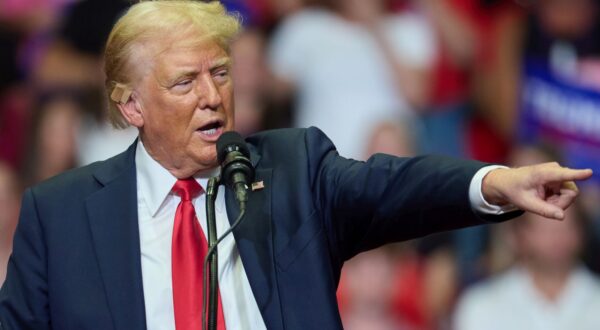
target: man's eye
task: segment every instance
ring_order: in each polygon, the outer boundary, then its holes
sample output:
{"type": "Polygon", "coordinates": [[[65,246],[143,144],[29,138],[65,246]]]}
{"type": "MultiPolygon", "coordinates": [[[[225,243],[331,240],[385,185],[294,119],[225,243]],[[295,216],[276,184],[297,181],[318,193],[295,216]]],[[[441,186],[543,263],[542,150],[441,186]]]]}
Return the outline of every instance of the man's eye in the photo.
{"type": "Polygon", "coordinates": [[[190,84],[191,84],[191,80],[186,80],[179,82],[174,85],[176,86],[186,86],[190,84]]]}
{"type": "Polygon", "coordinates": [[[215,73],[214,75],[221,78],[227,77],[229,72],[228,71],[228,70],[223,69],[225,70],[220,70],[216,72],[215,73]]]}

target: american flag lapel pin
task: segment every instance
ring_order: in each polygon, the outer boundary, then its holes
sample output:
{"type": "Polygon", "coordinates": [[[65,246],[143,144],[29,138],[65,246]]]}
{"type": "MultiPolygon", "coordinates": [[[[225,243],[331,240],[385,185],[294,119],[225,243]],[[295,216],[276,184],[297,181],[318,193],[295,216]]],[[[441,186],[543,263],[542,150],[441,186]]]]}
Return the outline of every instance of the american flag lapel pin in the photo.
{"type": "Polygon", "coordinates": [[[251,187],[252,191],[254,191],[264,189],[264,181],[262,181],[252,182],[251,187]]]}

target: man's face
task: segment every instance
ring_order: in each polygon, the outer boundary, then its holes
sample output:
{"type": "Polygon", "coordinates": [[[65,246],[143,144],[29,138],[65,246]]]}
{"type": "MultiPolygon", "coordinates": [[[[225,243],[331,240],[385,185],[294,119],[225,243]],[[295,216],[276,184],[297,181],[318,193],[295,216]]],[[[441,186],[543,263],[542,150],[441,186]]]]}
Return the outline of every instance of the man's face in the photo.
{"type": "MultiPolygon", "coordinates": [[[[183,37],[169,44],[154,56],[141,56],[150,62],[137,64],[140,79],[134,86],[133,99],[139,110],[141,123],[135,124],[140,130],[141,139],[150,155],[177,177],[188,177],[201,170],[217,166],[215,142],[224,131],[232,130],[234,126],[233,115],[234,115],[233,90],[230,74],[230,60],[226,51],[213,41],[208,41],[193,45],[183,37]]],[[[161,45],[157,43],[148,49],[160,49],[161,45]]]]}
{"type": "Polygon", "coordinates": [[[517,230],[517,236],[520,252],[530,263],[541,269],[548,271],[569,269],[576,261],[577,255],[581,248],[582,234],[576,219],[576,213],[572,208],[565,210],[566,218],[562,221],[552,221],[537,215],[529,214],[525,215],[520,221],[524,221],[517,230]]]}

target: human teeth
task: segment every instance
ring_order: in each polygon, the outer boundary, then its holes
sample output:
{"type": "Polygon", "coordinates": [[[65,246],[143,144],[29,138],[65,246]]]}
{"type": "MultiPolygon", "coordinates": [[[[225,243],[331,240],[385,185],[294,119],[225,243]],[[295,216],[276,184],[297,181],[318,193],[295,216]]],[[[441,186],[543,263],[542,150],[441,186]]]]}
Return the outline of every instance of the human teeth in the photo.
{"type": "Polygon", "coordinates": [[[204,130],[201,132],[207,135],[212,135],[216,134],[217,130],[216,128],[211,128],[213,129],[204,130]]]}

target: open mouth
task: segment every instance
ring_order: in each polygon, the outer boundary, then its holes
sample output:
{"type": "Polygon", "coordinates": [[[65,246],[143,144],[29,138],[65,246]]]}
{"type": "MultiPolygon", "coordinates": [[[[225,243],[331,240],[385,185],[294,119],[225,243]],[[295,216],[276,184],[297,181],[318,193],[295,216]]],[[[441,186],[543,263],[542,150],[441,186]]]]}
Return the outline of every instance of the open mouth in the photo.
{"type": "Polygon", "coordinates": [[[222,133],[223,125],[222,121],[218,120],[206,124],[196,130],[199,132],[203,135],[207,137],[216,137],[222,133]]]}

